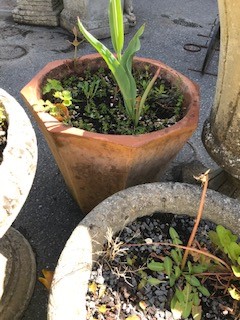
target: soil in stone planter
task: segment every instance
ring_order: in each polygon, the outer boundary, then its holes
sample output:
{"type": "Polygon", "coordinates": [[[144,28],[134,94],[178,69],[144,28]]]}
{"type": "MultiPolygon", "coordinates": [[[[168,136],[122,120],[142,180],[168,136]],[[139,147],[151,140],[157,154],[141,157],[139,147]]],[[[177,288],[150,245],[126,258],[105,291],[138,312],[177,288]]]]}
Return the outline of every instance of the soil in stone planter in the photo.
{"type": "MultiPolygon", "coordinates": [[[[45,110],[50,110],[51,114],[61,120],[66,124],[89,131],[112,134],[139,134],[154,131],[168,127],[174,124],[184,116],[185,110],[183,98],[178,85],[173,85],[160,74],[147,98],[143,112],[138,125],[134,126],[133,122],[127,117],[122,96],[116,83],[111,73],[102,67],[93,72],[88,68],[80,75],[73,73],[64,77],[59,81],[46,79],[43,88],[43,101],[49,100],[54,106],[45,103],[45,110]]],[[[151,71],[150,67],[146,65],[144,70],[135,70],[134,75],[138,90],[137,96],[141,97],[150,80],[153,78],[154,70],[151,71]]]]}
{"type": "Polygon", "coordinates": [[[7,142],[7,129],[8,127],[7,118],[6,114],[5,109],[2,103],[0,101],[0,165],[3,159],[3,151],[6,146],[7,142]]]}
{"type": "MultiPolygon", "coordinates": [[[[158,220],[158,213],[151,217],[145,217],[138,219],[123,229],[118,236],[118,240],[115,244],[116,252],[112,251],[113,260],[106,259],[106,253],[109,249],[109,246],[105,246],[104,250],[105,254],[101,256],[95,264],[92,272],[89,284],[89,290],[87,294],[87,306],[88,320],[102,319],[109,320],[119,319],[124,320],[174,320],[173,316],[170,310],[170,303],[173,293],[174,287],[170,288],[169,279],[163,272],[157,272],[149,270],[146,266],[149,259],[160,257],[164,257],[169,254],[172,247],[158,245],[152,246],[147,245],[133,246],[128,244],[141,243],[145,243],[146,239],[156,242],[171,242],[169,235],[169,228],[174,227],[177,231],[182,241],[186,245],[194,224],[194,220],[187,216],[182,216],[169,214],[163,215],[158,220]],[[128,249],[125,251],[119,251],[120,249],[116,244],[121,242],[125,244],[122,248],[128,249]],[[156,284],[145,281],[151,277],[160,282],[156,284]]],[[[206,297],[200,294],[202,309],[202,319],[222,320],[231,319],[239,319],[240,315],[239,302],[232,299],[228,293],[218,289],[221,285],[207,277],[204,285],[212,295],[210,297],[206,297]]],[[[211,222],[202,220],[200,224],[196,238],[201,248],[205,247],[211,252],[215,251],[208,237],[209,230],[215,230],[216,226],[211,222]]],[[[186,319],[193,320],[192,315],[186,319]]]]}

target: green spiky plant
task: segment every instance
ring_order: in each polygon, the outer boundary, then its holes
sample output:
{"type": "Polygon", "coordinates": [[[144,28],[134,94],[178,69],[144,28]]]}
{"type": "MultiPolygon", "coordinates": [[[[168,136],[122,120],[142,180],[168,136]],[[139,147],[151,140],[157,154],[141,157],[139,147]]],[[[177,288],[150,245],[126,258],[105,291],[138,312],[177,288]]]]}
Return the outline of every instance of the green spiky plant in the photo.
{"type": "Polygon", "coordinates": [[[125,51],[123,53],[124,41],[124,24],[121,0],[109,0],[109,9],[108,7],[110,31],[113,47],[115,51],[115,55],[105,46],[85,29],[79,17],[78,20],[78,26],[80,31],[85,38],[99,53],[105,61],[108,67],[112,73],[117,83],[122,94],[127,114],[136,127],[142,114],[147,96],[158,76],[160,72],[159,68],[150,82],[149,82],[141,98],[137,96],[137,85],[132,72],[133,58],[135,54],[140,48],[140,38],[144,31],[145,25],[141,26],[129,43],[125,51]]]}

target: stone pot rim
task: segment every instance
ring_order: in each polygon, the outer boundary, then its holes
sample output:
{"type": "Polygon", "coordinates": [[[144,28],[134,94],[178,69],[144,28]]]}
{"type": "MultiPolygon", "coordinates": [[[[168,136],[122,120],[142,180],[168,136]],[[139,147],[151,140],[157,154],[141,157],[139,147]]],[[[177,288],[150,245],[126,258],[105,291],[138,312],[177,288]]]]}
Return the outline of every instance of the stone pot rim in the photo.
{"type": "MultiPolygon", "coordinates": [[[[72,61],[71,59],[56,60],[49,63],[35,75],[29,83],[21,90],[21,94],[24,100],[28,102],[33,110],[35,115],[39,117],[48,131],[52,133],[60,134],[64,136],[71,135],[100,140],[107,141],[120,144],[131,147],[137,147],[150,142],[163,135],[167,135],[171,136],[173,132],[177,133],[184,130],[187,132],[196,129],[198,120],[199,108],[199,90],[198,85],[179,72],[175,70],[158,60],[146,58],[135,57],[133,61],[138,62],[147,63],[157,67],[161,67],[166,73],[170,73],[174,77],[179,78],[185,86],[187,94],[192,97],[185,116],[179,121],[171,127],[148,133],[137,135],[119,135],[95,133],[72,127],[66,126],[49,114],[44,112],[35,112],[33,106],[36,105],[41,96],[40,87],[43,80],[50,71],[72,61]]],[[[101,56],[97,53],[89,54],[83,56],[78,59],[79,62],[84,63],[91,60],[101,59],[101,56]]]]}
{"type": "MultiPolygon", "coordinates": [[[[153,183],[135,186],[121,191],[106,199],[92,210],[81,222],[75,229],[67,242],[65,247],[59,259],[55,272],[50,294],[48,309],[48,320],[58,320],[65,319],[67,315],[69,318],[82,320],[86,319],[85,298],[88,286],[88,282],[93,262],[97,256],[95,253],[100,251],[101,245],[105,240],[106,231],[108,227],[112,228],[113,233],[119,231],[127,224],[141,216],[151,215],[155,212],[182,214],[187,214],[191,216],[196,216],[201,194],[201,188],[197,186],[181,183],[166,182],[168,183],[153,183]]],[[[236,233],[240,235],[240,219],[239,210],[240,206],[239,201],[230,198],[212,190],[208,190],[205,204],[203,217],[231,229],[236,233]]]]}
{"type": "Polygon", "coordinates": [[[3,104],[6,110],[9,123],[8,128],[7,144],[3,152],[3,161],[0,166],[0,173],[1,181],[0,190],[0,238],[4,235],[15,219],[20,211],[27,197],[32,185],[36,170],[37,164],[37,143],[35,133],[31,123],[26,113],[20,104],[9,94],[4,90],[0,88],[0,100],[3,104]]]}

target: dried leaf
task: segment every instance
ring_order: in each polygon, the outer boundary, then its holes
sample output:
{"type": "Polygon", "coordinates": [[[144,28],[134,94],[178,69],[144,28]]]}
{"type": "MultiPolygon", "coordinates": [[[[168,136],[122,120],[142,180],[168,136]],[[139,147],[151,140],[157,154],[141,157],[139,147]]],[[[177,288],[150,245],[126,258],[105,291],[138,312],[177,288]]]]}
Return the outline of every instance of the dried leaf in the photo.
{"type": "Polygon", "coordinates": [[[192,308],[192,315],[194,320],[201,320],[202,318],[202,307],[200,305],[198,306],[193,305],[192,308]]]}
{"type": "Polygon", "coordinates": [[[98,306],[98,311],[103,314],[105,314],[107,310],[107,309],[106,305],[102,305],[98,306]]]}
{"type": "Polygon", "coordinates": [[[99,289],[98,296],[99,298],[103,297],[103,296],[105,293],[106,289],[106,285],[101,285],[99,289]]]}
{"type": "Polygon", "coordinates": [[[97,290],[97,284],[94,282],[93,282],[89,284],[88,288],[89,292],[95,294],[97,290]]]}
{"type": "Polygon", "coordinates": [[[122,291],[124,298],[127,299],[129,298],[130,294],[127,289],[126,287],[122,287],[121,291],[122,291]]]}
{"type": "Polygon", "coordinates": [[[147,280],[145,279],[141,279],[140,283],[139,283],[137,288],[139,289],[137,290],[142,290],[145,286],[147,284],[147,280]]]}
{"type": "Polygon", "coordinates": [[[231,287],[233,288],[228,288],[228,291],[233,299],[240,301],[240,292],[238,291],[237,290],[235,287],[231,287]]]}
{"type": "Polygon", "coordinates": [[[126,318],[124,319],[127,320],[141,320],[139,316],[136,315],[132,315],[126,318]]]}
{"type": "Polygon", "coordinates": [[[69,116],[69,112],[67,107],[61,103],[58,103],[54,106],[56,106],[56,115],[53,116],[59,121],[63,121],[63,120],[68,118],[69,116]]]}
{"type": "Polygon", "coordinates": [[[147,303],[145,301],[141,301],[140,300],[139,305],[142,310],[145,310],[147,307],[147,303]]]}
{"type": "Polygon", "coordinates": [[[42,269],[42,273],[44,277],[38,277],[38,279],[49,291],[50,289],[53,278],[54,272],[46,269],[42,269]]]}
{"type": "Polygon", "coordinates": [[[233,264],[232,268],[234,275],[239,278],[240,276],[240,266],[234,266],[233,264]]]}

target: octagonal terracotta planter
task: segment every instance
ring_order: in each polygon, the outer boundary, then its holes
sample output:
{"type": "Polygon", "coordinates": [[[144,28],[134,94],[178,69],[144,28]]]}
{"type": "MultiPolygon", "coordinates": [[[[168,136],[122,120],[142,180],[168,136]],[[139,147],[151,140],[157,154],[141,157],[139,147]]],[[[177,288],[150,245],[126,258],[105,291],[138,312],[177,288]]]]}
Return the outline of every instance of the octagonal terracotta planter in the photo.
{"type": "MultiPolygon", "coordinates": [[[[177,123],[171,127],[154,132],[135,136],[102,134],[90,132],[64,125],[47,113],[33,111],[35,105],[41,97],[41,88],[43,81],[50,77],[59,79],[72,73],[71,68],[72,62],[64,60],[53,61],[44,68],[22,89],[21,93],[26,103],[34,115],[46,139],[58,165],[69,188],[84,213],[87,213],[101,201],[114,193],[127,187],[148,182],[156,181],[169,163],[174,158],[197,127],[199,108],[199,92],[197,86],[183,75],[165,65],[159,61],[140,58],[135,58],[134,67],[140,67],[147,64],[153,71],[160,67],[162,75],[171,82],[177,84],[184,96],[185,116],[177,123]]],[[[92,54],[80,58],[77,63],[77,69],[80,74],[88,66],[95,69],[105,65],[102,59],[98,54],[92,54]]]]}

